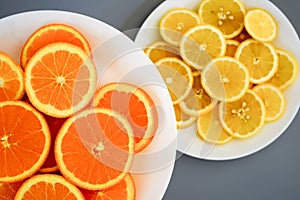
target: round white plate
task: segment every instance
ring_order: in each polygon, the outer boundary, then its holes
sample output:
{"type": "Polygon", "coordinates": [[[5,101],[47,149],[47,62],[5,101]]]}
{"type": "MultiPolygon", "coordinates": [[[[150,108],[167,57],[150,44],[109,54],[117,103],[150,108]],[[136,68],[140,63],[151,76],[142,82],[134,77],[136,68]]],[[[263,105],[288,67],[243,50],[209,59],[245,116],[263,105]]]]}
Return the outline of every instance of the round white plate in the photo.
{"type": "MultiPolygon", "coordinates": [[[[210,160],[226,160],[240,158],[254,153],[262,149],[270,144],[278,138],[288,127],[296,115],[298,111],[300,103],[300,95],[298,95],[300,88],[300,78],[299,76],[294,84],[284,92],[286,98],[287,104],[286,110],[284,115],[280,120],[275,123],[266,124],[260,132],[253,137],[243,140],[234,140],[228,144],[215,146],[205,143],[196,136],[196,131],[195,124],[187,129],[180,130],[178,133],[178,145],[177,149],[183,153],[198,158],[210,160]]],[[[273,4],[269,1],[265,0],[241,0],[244,4],[246,8],[252,8],[259,7],[267,10],[274,16],[278,23],[279,33],[277,38],[274,42],[275,46],[286,49],[294,55],[300,64],[300,44],[298,36],[292,25],[284,14],[273,4]]],[[[136,37],[135,42],[139,47],[144,48],[153,42],[160,40],[162,40],[159,33],[158,26],[160,20],[164,13],[173,8],[178,8],[182,7],[197,10],[201,0],[167,0],[154,10],[141,27],[136,37]]]]}
{"type": "Polygon", "coordinates": [[[173,170],[176,154],[176,126],[175,115],[165,115],[173,111],[172,103],[164,83],[155,67],[145,54],[126,36],[112,27],[98,20],[83,15],[61,11],[34,11],[18,14],[0,19],[0,50],[12,56],[17,61],[19,61],[21,49],[28,37],[41,26],[51,23],[62,23],[71,25],[80,31],[87,39],[92,47],[93,59],[97,68],[99,86],[100,85],[111,82],[121,81],[131,83],[140,86],[148,92],[154,101],[159,113],[159,121],[158,130],[151,144],[142,152],[136,155],[134,161],[131,171],[134,177],[136,185],[137,200],[158,200],[162,199],[170,180],[173,170]]]}

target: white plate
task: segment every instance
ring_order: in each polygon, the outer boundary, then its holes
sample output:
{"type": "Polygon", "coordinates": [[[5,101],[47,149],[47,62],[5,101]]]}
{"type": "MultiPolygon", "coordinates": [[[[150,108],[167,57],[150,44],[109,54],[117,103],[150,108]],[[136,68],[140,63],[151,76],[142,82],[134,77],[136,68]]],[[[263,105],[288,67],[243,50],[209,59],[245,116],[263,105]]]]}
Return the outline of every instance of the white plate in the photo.
{"type": "Polygon", "coordinates": [[[75,27],[86,37],[90,44],[93,51],[93,59],[96,65],[100,84],[116,81],[124,81],[132,83],[142,87],[150,94],[159,110],[159,127],[157,133],[152,142],[146,149],[135,157],[131,172],[133,173],[136,185],[138,200],[158,200],[162,199],[170,180],[174,165],[176,154],[176,128],[175,115],[170,115],[166,118],[166,113],[172,113],[172,103],[164,83],[155,67],[143,52],[135,46],[134,42],[117,30],[106,24],[98,20],[78,14],[61,11],[35,11],[15,15],[0,19],[0,50],[7,53],[19,61],[22,46],[26,40],[35,30],[44,25],[51,23],[64,23],[75,27]]]}
{"type": "MultiPolygon", "coordinates": [[[[250,138],[243,140],[235,140],[227,144],[219,146],[208,145],[196,137],[195,124],[187,129],[180,130],[178,134],[178,150],[183,153],[193,157],[210,160],[226,160],[240,158],[254,153],[262,149],[270,144],[278,138],[288,127],[298,112],[300,101],[300,95],[298,95],[300,88],[300,78],[299,76],[294,84],[284,92],[287,102],[287,107],[284,115],[278,122],[265,125],[261,131],[256,135],[250,138]]],[[[292,25],[284,14],[273,4],[269,1],[265,0],[242,0],[247,9],[257,7],[266,9],[274,16],[278,23],[279,31],[278,37],[274,43],[276,47],[280,47],[289,50],[297,59],[300,64],[300,44],[298,36],[292,25]]],[[[135,40],[136,43],[139,47],[144,48],[153,42],[162,39],[157,28],[161,17],[169,10],[176,7],[183,7],[193,9],[196,11],[201,0],[167,0],[161,4],[158,8],[154,10],[144,23],[138,33],[135,40]]]]}

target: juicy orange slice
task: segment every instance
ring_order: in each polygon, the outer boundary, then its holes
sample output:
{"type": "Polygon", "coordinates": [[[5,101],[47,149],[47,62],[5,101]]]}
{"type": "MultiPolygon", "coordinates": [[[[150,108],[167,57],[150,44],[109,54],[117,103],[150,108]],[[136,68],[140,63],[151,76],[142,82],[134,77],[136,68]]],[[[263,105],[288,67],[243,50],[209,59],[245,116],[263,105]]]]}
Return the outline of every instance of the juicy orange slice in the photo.
{"type": "Polygon", "coordinates": [[[179,49],[178,48],[167,43],[162,41],[158,41],[151,44],[145,49],[145,52],[152,61],[154,63],[158,61],[160,59],[168,57],[173,57],[180,58],[179,51],[179,49]]]}

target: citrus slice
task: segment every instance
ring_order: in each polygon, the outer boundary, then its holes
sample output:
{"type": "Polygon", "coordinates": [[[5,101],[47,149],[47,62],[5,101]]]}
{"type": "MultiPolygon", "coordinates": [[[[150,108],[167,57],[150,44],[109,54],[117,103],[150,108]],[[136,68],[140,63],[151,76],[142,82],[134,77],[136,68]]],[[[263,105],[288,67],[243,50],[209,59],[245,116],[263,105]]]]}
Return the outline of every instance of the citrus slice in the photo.
{"type": "Polygon", "coordinates": [[[227,143],[232,140],[233,137],[225,131],[220,123],[218,113],[218,106],[215,107],[215,108],[207,113],[200,116],[197,121],[197,133],[200,138],[207,142],[211,144],[223,144],[227,143]]]}
{"type": "Polygon", "coordinates": [[[175,46],[179,46],[179,44],[183,34],[188,30],[193,27],[199,24],[200,24],[200,19],[198,15],[193,11],[188,9],[182,8],[175,8],[166,13],[161,19],[159,27],[161,37],[167,42],[175,46]]]}
{"type": "Polygon", "coordinates": [[[259,41],[266,42],[270,42],[274,40],[277,36],[278,32],[278,26],[276,21],[272,15],[267,11],[263,9],[259,8],[255,8],[248,11],[245,16],[244,23],[245,28],[251,37],[259,41]]]}
{"type": "Polygon", "coordinates": [[[189,66],[187,65],[182,61],[176,58],[165,58],[161,59],[157,62],[155,64],[163,79],[167,87],[171,97],[173,104],[175,104],[187,97],[192,88],[193,81],[193,77],[192,72],[189,66]]]}
{"type": "Polygon", "coordinates": [[[251,39],[251,37],[245,28],[244,28],[240,34],[233,38],[233,40],[235,40],[239,42],[242,42],[248,39],[251,39]]]}
{"type": "Polygon", "coordinates": [[[19,181],[21,182],[7,183],[0,183],[0,200],[13,200],[16,194],[18,189],[19,189],[23,182],[24,181],[19,181]]]}
{"type": "Polygon", "coordinates": [[[24,94],[24,82],[23,71],[21,67],[8,55],[4,53],[0,52],[0,101],[11,100],[18,100],[22,98],[24,94]]]}
{"type": "Polygon", "coordinates": [[[177,104],[173,104],[173,106],[176,118],[176,125],[178,129],[182,129],[186,128],[190,126],[195,122],[197,118],[195,117],[193,117],[184,113],[181,108],[180,104],[179,103],[177,104]]]}
{"type": "Polygon", "coordinates": [[[4,102],[0,102],[0,155],[0,182],[16,182],[29,177],[39,170],[39,169],[43,164],[47,157],[50,148],[51,138],[47,123],[43,116],[31,106],[25,102],[17,101],[6,101],[4,102]]]}
{"type": "Polygon", "coordinates": [[[219,106],[219,118],[222,125],[225,130],[231,135],[237,138],[247,138],[255,134],[260,130],[263,125],[265,121],[266,113],[264,104],[260,97],[257,94],[250,90],[248,90],[244,96],[240,99],[234,102],[221,102],[219,106]]]}
{"type": "Polygon", "coordinates": [[[180,54],[184,61],[193,67],[199,70],[203,69],[211,59],[221,56],[224,56],[226,51],[226,44],[225,39],[221,31],[213,26],[209,25],[199,25],[193,28],[192,28],[184,34],[180,43],[180,54]]]}
{"type": "Polygon", "coordinates": [[[111,188],[99,191],[93,191],[83,190],[82,192],[86,200],[131,200],[135,200],[136,194],[136,192],[134,180],[132,176],[128,173],[124,179],[119,183],[111,188]]]}
{"type": "Polygon", "coordinates": [[[249,72],[250,77],[250,81],[255,84],[259,84],[267,81],[272,78],[272,76],[276,73],[278,65],[278,57],[274,48],[271,44],[267,43],[260,42],[252,39],[248,39],[240,44],[236,52],[235,57],[238,60],[246,66],[249,72]]]}
{"type": "Polygon", "coordinates": [[[151,98],[143,89],[131,84],[119,82],[117,83],[111,83],[103,86],[99,88],[96,92],[95,97],[93,103],[94,107],[111,109],[115,112],[120,113],[130,124],[133,130],[135,142],[135,152],[139,152],[146,148],[151,142],[154,136],[157,129],[158,123],[158,117],[154,102],[151,98]]]}
{"type": "Polygon", "coordinates": [[[162,41],[158,41],[151,44],[145,49],[145,53],[146,53],[153,63],[157,62],[159,59],[167,57],[173,57],[180,58],[179,51],[179,49],[178,48],[167,43],[162,41]]]}
{"type": "Polygon", "coordinates": [[[227,56],[234,57],[235,55],[235,53],[240,43],[236,40],[226,40],[226,51],[225,56],[227,56]]]}
{"type": "Polygon", "coordinates": [[[134,154],[134,139],[132,129],[128,121],[119,114],[109,109],[102,109],[97,108],[83,111],[67,119],[60,130],[56,139],[55,146],[55,156],[58,167],[61,173],[72,183],[84,189],[91,190],[102,190],[113,186],[120,182],[125,177],[131,166],[134,154]]]}
{"type": "Polygon", "coordinates": [[[276,50],[278,57],[278,68],[274,76],[266,83],[270,83],[274,85],[280,89],[283,90],[290,86],[296,79],[298,75],[298,63],[293,55],[289,52],[285,50],[279,49],[276,50]]]}
{"type": "Polygon", "coordinates": [[[30,101],[37,109],[46,114],[53,117],[64,118],[73,114],[84,108],[89,102],[93,96],[96,84],[96,70],[92,61],[84,51],[77,46],[67,43],[53,43],[42,48],[37,52],[34,55],[28,62],[25,72],[25,89],[30,101]]]}
{"type": "Polygon", "coordinates": [[[202,72],[201,81],[203,87],[208,94],[213,98],[220,101],[225,101],[230,102],[235,101],[242,97],[245,93],[249,86],[249,74],[245,66],[241,63],[233,58],[229,57],[220,57],[212,60],[202,72]]]}
{"type": "Polygon", "coordinates": [[[41,173],[53,173],[58,171],[58,168],[55,160],[54,149],[54,142],[59,131],[61,127],[66,120],[66,118],[56,118],[46,115],[44,115],[45,118],[49,127],[51,135],[51,144],[49,153],[47,158],[43,165],[39,171],[41,173]]]}
{"type": "Polygon", "coordinates": [[[286,102],[283,93],[276,87],[270,84],[261,84],[263,85],[258,85],[253,88],[253,91],[260,96],[260,97],[263,101],[266,109],[266,122],[273,122],[278,120],[283,114],[285,110],[286,106],[286,102]]]}
{"type": "Polygon", "coordinates": [[[76,29],[75,28],[65,24],[49,24],[40,28],[31,35],[26,42],[23,47],[21,54],[21,66],[25,69],[28,61],[38,50],[47,45],[52,43],[59,42],[67,42],[75,45],[81,48],[82,49],[89,55],[91,54],[91,50],[88,42],[82,34],[76,29]]]}
{"type": "Polygon", "coordinates": [[[208,112],[216,105],[217,101],[210,97],[206,92],[203,87],[201,83],[201,75],[199,71],[194,71],[193,74],[194,80],[192,88],[193,88],[187,97],[180,102],[181,106],[183,112],[191,116],[198,117],[198,116],[208,112]]]}
{"type": "Polygon", "coordinates": [[[18,191],[14,199],[17,200],[22,200],[43,199],[60,200],[65,199],[84,200],[84,197],[80,190],[75,186],[70,183],[63,177],[59,175],[50,174],[47,174],[43,175],[36,175],[25,181],[18,191]]]}
{"type": "Polygon", "coordinates": [[[226,39],[227,38],[232,38],[236,36],[241,32],[243,28],[244,20],[245,9],[243,4],[238,0],[206,0],[202,1],[199,7],[198,14],[199,12],[200,18],[204,24],[210,24],[220,29],[223,33],[226,39]]]}

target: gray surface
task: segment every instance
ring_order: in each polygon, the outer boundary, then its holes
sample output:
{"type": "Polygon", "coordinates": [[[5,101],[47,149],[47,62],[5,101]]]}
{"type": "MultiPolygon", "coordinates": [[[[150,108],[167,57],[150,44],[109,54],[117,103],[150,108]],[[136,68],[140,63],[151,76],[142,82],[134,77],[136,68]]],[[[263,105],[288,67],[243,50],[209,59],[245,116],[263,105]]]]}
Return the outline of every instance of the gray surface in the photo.
{"type": "MultiPolygon", "coordinates": [[[[251,200],[255,199],[260,200],[265,200],[269,199],[276,200],[296,200],[300,199],[300,135],[299,131],[300,125],[300,115],[298,114],[292,124],[284,134],[272,144],[263,150],[248,157],[236,160],[223,162],[215,162],[195,159],[187,156],[182,156],[177,161],[172,179],[164,199],[169,200],[180,200],[184,199],[191,200],[201,199],[206,200],[251,200]]],[[[150,13],[163,0],[54,0],[50,1],[42,0],[0,0],[0,18],[16,13],[30,10],[43,9],[55,9],[71,11],[81,13],[101,20],[123,31],[128,29],[140,27],[143,21],[150,13]]],[[[300,34],[300,24],[296,19],[300,17],[300,4],[299,0],[272,0],[288,17],[296,29],[300,34]]]]}

